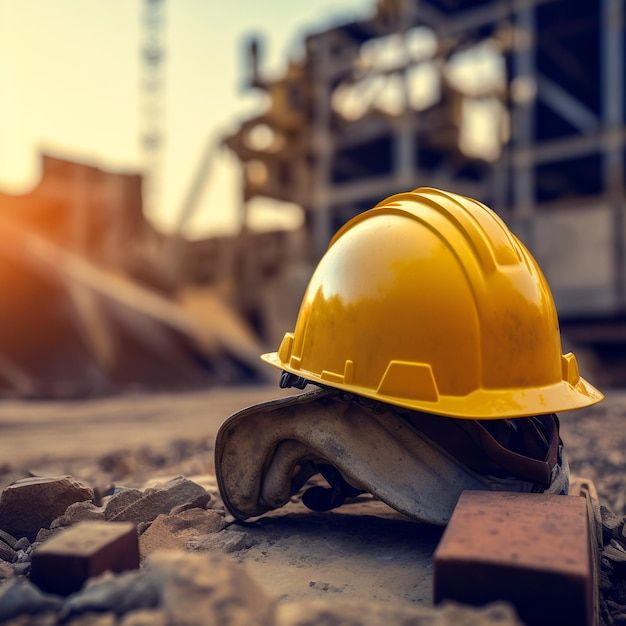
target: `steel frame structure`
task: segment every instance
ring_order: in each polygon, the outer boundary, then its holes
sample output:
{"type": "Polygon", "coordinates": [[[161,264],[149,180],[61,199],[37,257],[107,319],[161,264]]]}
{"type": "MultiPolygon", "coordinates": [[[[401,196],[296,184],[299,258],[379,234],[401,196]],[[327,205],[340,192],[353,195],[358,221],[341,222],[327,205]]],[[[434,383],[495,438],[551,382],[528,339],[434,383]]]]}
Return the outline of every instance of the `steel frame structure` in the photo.
{"type": "MultiPolygon", "coordinates": [[[[351,216],[389,194],[423,185],[438,186],[479,198],[499,211],[544,264],[564,318],[626,318],[625,115],[624,0],[400,0],[379,3],[378,12],[369,18],[332,27],[306,37],[304,58],[288,76],[265,82],[258,72],[258,46],[256,42],[252,87],[266,89],[273,101],[279,88],[298,92],[300,122],[286,129],[280,110],[267,112],[247,122],[225,142],[237,153],[245,169],[253,162],[265,163],[268,177],[260,183],[244,180],[243,201],[262,196],[296,202],[305,209],[314,258],[321,254],[334,230],[351,216]],[[426,113],[406,107],[396,116],[373,115],[353,123],[338,123],[332,97],[338,85],[359,74],[358,51],[366,42],[393,34],[403,35],[420,25],[432,29],[439,43],[435,59],[445,64],[454,52],[507,33],[511,35],[503,52],[506,67],[505,92],[499,95],[510,117],[510,137],[502,141],[500,158],[492,162],[469,162],[470,176],[450,162],[450,151],[428,147],[426,113]],[[290,138],[284,147],[272,153],[246,145],[245,134],[261,123],[290,138]],[[577,250],[574,265],[560,240],[569,236],[577,250]],[[379,162],[371,166],[366,157],[373,150],[379,152],[379,162]]],[[[405,86],[409,70],[434,57],[407,57],[379,72],[385,76],[396,75],[405,86]]]]}

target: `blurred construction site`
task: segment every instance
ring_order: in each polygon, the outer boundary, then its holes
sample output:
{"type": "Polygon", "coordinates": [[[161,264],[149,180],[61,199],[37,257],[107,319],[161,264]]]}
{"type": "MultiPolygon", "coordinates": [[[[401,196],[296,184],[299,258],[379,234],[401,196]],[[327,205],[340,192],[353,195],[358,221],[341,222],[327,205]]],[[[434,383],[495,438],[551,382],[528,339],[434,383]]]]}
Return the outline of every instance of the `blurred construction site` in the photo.
{"type": "Polygon", "coordinates": [[[141,143],[145,166],[132,172],[112,171],[79,158],[41,154],[41,181],[26,194],[0,193],[0,394],[29,397],[76,397],[132,388],[187,388],[268,380],[257,355],[267,348],[274,349],[285,330],[291,328],[309,275],[337,227],[391,194],[431,185],[477,198],[498,212],[538,258],[556,298],[565,346],[575,347],[598,384],[626,385],[626,122],[623,0],[379,0],[357,18],[310,30],[279,75],[264,70],[264,39],[243,34],[226,55],[245,47],[245,88],[266,95],[233,132],[222,131],[216,146],[234,154],[241,169],[237,232],[192,239],[184,228],[202,208],[199,200],[210,173],[216,145],[210,141],[198,162],[188,164],[194,175],[169,232],[155,226],[145,209],[159,192],[157,175],[162,167],[162,121],[159,116],[162,92],[166,0],[145,0],[141,8],[141,143]],[[276,211],[302,211],[300,228],[257,230],[250,210],[259,199],[271,202],[276,211]]]}

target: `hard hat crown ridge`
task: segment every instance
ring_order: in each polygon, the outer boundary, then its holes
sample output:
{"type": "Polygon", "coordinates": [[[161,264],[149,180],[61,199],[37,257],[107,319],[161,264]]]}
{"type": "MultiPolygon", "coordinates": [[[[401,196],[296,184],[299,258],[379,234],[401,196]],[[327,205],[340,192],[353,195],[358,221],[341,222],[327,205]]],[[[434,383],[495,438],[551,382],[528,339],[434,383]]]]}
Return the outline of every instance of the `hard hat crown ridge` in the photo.
{"type": "Polygon", "coordinates": [[[532,255],[494,212],[476,200],[431,188],[419,188],[412,192],[395,195],[353,218],[336,233],[313,275],[303,299],[294,332],[286,334],[277,352],[263,355],[262,359],[300,378],[404,407],[452,417],[491,419],[545,414],[588,406],[602,399],[602,394],[580,377],[574,354],[562,355],[557,314],[548,284],[532,255]]]}

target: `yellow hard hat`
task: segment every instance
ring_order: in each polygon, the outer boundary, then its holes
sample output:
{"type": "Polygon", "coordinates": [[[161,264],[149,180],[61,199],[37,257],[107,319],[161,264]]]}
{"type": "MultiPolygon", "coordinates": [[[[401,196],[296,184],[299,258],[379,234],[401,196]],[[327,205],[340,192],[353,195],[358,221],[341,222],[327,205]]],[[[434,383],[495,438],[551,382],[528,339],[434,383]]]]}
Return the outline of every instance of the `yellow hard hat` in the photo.
{"type": "Polygon", "coordinates": [[[406,408],[459,418],[492,419],[529,416],[576,409],[599,402],[604,395],[580,377],[574,354],[562,354],[558,320],[550,289],[534,258],[494,212],[476,200],[431,188],[419,188],[412,192],[394,195],[349,221],[335,235],[311,279],[301,306],[294,333],[286,333],[277,352],[261,356],[266,362],[306,380],[406,408]]]}

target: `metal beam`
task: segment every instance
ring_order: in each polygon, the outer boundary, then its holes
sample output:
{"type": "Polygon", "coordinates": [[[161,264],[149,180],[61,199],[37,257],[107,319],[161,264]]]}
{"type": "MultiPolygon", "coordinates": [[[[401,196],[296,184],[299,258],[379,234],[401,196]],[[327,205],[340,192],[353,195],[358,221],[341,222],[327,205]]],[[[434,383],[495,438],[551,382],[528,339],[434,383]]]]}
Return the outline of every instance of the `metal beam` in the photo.
{"type": "Polygon", "coordinates": [[[495,0],[492,3],[472,9],[467,10],[459,14],[452,18],[449,18],[442,28],[441,34],[445,36],[462,33],[467,33],[468,30],[475,29],[497,22],[510,16],[511,12],[522,12],[540,5],[551,3],[560,0],[512,0],[509,2],[503,2],[500,0],[495,0]]]}
{"type": "MultiPolygon", "coordinates": [[[[514,74],[513,83],[514,88],[512,117],[513,125],[513,143],[514,149],[523,153],[530,150],[534,141],[534,116],[536,96],[536,74],[535,59],[536,29],[534,5],[528,3],[528,6],[518,7],[515,17],[513,61],[514,74]]],[[[518,160],[513,171],[513,207],[515,220],[520,226],[522,240],[533,248],[533,214],[535,198],[535,178],[532,163],[518,160]]]]}
{"type": "Polygon", "coordinates": [[[315,49],[313,53],[313,111],[312,146],[314,155],[312,203],[313,209],[313,253],[316,258],[320,258],[326,249],[329,240],[331,236],[331,220],[329,199],[332,151],[331,120],[331,83],[329,75],[331,60],[328,37],[320,36],[315,39],[315,49]]]}
{"type": "Polygon", "coordinates": [[[622,307],[626,306],[626,223],[624,195],[624,168],[623,143],[619,140],[624,122],[623,98],[624,90],[624,44],[623,40],[624,18],[623,0],[601,0],[602,52],[602,67],[603,125],[605,130],[604,153],[604,182],[612,205],[614,218],[615,282],[616,295],[622,307]]]}
{"type": "Polygon", "coordinates": [[[546,104],[565,119],[567,121],[578,129],[585,132],[597,128],[599,124],[599,120],[592,110],[587,107],[577,99],[555,82],[540,74],[537,79],[538,97],[546,104]]]}

